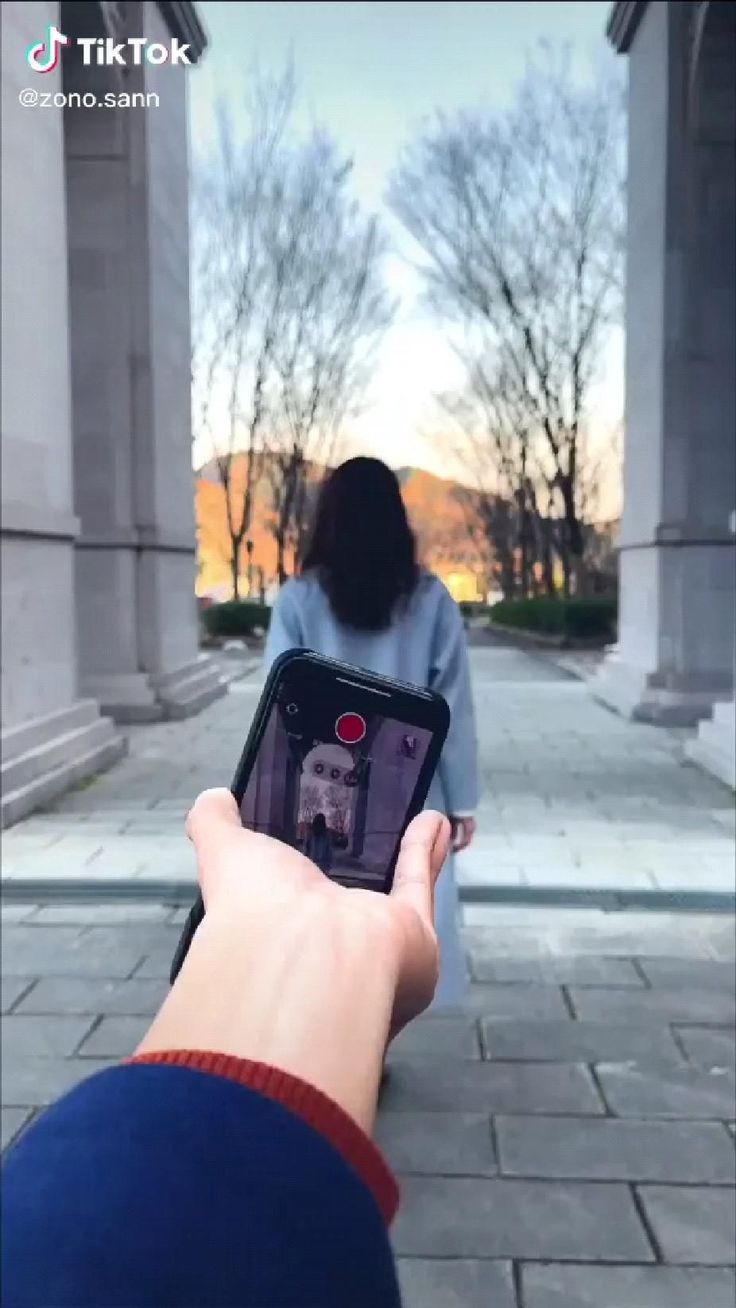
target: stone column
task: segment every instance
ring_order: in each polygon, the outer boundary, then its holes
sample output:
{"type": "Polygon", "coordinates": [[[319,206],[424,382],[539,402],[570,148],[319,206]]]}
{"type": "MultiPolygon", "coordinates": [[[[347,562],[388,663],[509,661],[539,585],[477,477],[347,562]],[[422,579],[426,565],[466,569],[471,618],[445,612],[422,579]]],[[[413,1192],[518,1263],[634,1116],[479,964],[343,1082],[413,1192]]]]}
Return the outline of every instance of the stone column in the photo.
{"type": "Polygon", "coordinates": [[[2,185],[4,204],[2,231],[2,789],[2,825],[13,822],[78,780],[112,764],[125,749],[110,720],[100,717],[97,703],[79,696],[74,586],[74,544],[79,525],[73,506],[66,229],[62,111],[59,107],[21,107],[18,96],[23,88],[46,94],[61,90],[60,69],[41,75],[32,71],[26,61],[26,48],[43,40],[48,25],[61,26],[57,2],[30,4],[5,0],[2,17],[2,185]]]}
{"type": "Polygon", "coordinates": [[[717,53],[722,41],[702,45],[698,70],[693,74],[693,25],[698,5],[656,3],[615,5],[610,29],[620,48],[629,53],[629,149],[627,269],[626,430],[623,516],[621,529],[619,642],[591,686],[595,695],[626,715],[654,722],[692,724],[711,713],[714,702],[730,698],[733,684],[734,550],[727,526],[734,486],[734,372],[736,308],[734,281],[733,45],[727,63],[717,53]]]}
{"type": "MultiPolygon", "coordinates": [[[[719,702],[714,707],[712,719],[706,719],[700,723],[696,740],[687,743],[687,751],[692,760],[732,788],[736,788],[736,704],[732,698],[729,702],[719,702]]],[[[730,516],[730,532],[736,536],[736,509],[730,516]]],[[[736,688],[736,646],[734,656],[734,685],[736,688]]]]}
{"type": "MultiPolygon", "coordinates": [[[[186,68],[128,63],[127,68],[84,66],[79,57],[66,60],[65,90],[146,96],[145,107],[65,110],[66,173],[68,194],[75,505],[82,524],[76,554],[81,684],[119,721],[138,721],[194,713],[225,690],[212,659],[199,655],[194,588],[194,489],[191,463],[189,262],[186,68]]],[[[139,37],[167,44],[175,34],[189,41],[192,61],[204,45],[192,6],[145,3],[125,6],[69,5],[68,22],[76,24],[76,34],[139,37]],[[184,34],[177,25],[184,14],[190,27],[184,34]]]]}

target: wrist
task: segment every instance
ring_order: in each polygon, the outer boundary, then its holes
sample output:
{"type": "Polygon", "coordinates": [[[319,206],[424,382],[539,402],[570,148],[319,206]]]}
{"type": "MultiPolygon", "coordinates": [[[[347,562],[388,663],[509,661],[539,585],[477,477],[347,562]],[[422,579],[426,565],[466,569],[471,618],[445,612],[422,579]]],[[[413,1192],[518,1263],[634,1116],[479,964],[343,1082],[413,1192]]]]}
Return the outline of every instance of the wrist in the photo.
{"type": "Polygon", "coordinates": [[[164,1049],[207,1049],[279,1068],[313,1085],[334,1100],[366,1131],[372,1130],[378,1084],[390,1025],[398,968],[391,944],[370,914],[342,910],[335,899],[319,896],[302,896],[295,904],[270,906],[258,914],[213,906],[200,926],[179,979],[139,1050],[142,1054],[164,1049]]]}

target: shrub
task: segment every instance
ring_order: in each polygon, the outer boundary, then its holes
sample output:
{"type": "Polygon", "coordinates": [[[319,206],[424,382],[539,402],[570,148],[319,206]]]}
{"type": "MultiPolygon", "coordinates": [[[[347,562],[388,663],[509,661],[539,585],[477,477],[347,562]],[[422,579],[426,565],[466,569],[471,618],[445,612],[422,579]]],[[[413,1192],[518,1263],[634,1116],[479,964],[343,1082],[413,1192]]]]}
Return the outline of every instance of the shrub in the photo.
{"type": "Polygon", "coordinates": [[[491,621],[500,625],[570,640],[598,641],[603,644],[615,639],[617,618],[617,601],[615,596],[585,597],[567,599],[542,596],[526,599],[506,600],[496,603],[491,610],[491,621]]]}
{"type": "Polygon", "coordinates": [[[252,636],[257,628],[268,630],[272,610],[266,605],[251,601],[229,601],[213,605],[201,611],[201,621],[207,635],[212,638],[240,638],[252,636]]]}

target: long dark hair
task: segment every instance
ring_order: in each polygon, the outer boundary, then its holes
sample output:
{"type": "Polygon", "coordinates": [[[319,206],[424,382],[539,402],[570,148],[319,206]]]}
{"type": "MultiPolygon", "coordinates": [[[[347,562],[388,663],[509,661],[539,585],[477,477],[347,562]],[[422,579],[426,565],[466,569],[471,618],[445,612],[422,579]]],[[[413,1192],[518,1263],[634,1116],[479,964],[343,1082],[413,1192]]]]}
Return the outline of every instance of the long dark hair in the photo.
{"type": "Polygon", "coordinates": [[[336,618],[343,624],[360,630],[377,631],[387,628],[400,605],[411,595],[418,577],[415,540],[409,524],[396,475],[380,459],[357,457],[344,462],[328,476],[320,488],[310,539],[302,561],[302,572],[313,571],[324,588],[336,618]]]}

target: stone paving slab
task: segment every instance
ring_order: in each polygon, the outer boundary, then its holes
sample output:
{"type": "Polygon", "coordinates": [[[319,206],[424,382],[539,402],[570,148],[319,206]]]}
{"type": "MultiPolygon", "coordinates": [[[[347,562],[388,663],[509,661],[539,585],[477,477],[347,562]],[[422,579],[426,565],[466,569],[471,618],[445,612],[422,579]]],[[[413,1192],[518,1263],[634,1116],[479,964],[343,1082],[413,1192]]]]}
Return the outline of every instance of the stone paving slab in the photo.
{"type": "Polygon", "coordinates": [[[589,1070],[582,1065],[522,1062],[474,1063],[438,1062],[426,1060],[399,1061],[390,1050],[388,1060],[390,1076],[382,1101],[386,1111],[416,1109],[428,1112],[479,1111],[490,1113],[551,1113],[603,1114],[603,1106],[589,1070]]]}
{"type": "Polygon", "coordinates": [[[520,1021],[512,1023],[493,1020],[481,1020],[483,1046],[486,1056],[492,1059],[586,1063],[630,1061],[642,1066],[681,1063],[681,1056],[672,1034],[665,1025],[650,1027],[587,1021],[520,1021]]]}
{"type": "Polygon", "coordinates": [[[123,1059],[131,1054],[142,1039],[150,1024],[150,1018],[143,1016],[104,1016],[98,1024],[88,1033],[79,1048],[80,1056],[88,1057],[123,1059]]]}
{"type": "Polygon", "coordinates": [[[664,1259],[670,1263],[727,1265],[735,1262],[736,1205],[734,1190],[709,1187],[639,1186],[639,1194],[648,1220],[664,1259]]]}
{"type": "Polygon", "coordinates": [[[544,1181],[434,1177],[401,1177],[402,1205],[393,1231],[394,1245],[399,1255],[469,1258],[475,1257],[579,1260],[583,1261],[638,1262],[655,1261],[628,1187],[611,1184],[590,1185],[544,1181]]]}
{"type": "Polygon", "coordinates": [[[614,993],[610,989],[572,988],[568,992],[576,1014],[581,1019],[604,1022],[645,1024],[662,1022],[688,1024],[706,1023],[717,1025],[732,1024],[736,1019],[736,997],[733,992],[714,988],[695,990],[683,986],[677,989],[657,989],[640,993],[614,993]]]}
{"type": "Polygon", "coordinates": [[[445,1114],[407,1111],[401,1112],[382,1111],[377,1126],[376,1139],[395,1172],[403,1174],[490,1176],[496,1175],[498,1168],[493,1140],[490,1115],[481,1113],[460,1113],[456,1111],[445,1114]]]}
{"type": "Polygon", "coordinates": [[[403,1308],[517,1308],[511,1263],[507,1261],[490,1262],[485,1260],[458,1259],[448,1260],[429,1258],[425,1259],[398,1259],[398,1266],[403,1308]]]}
{"type": "Polygon", "coordinates": [[[31,984],[27,979],[10,983],[21,987],[22,998],[13,1011],[20,1014],[39,1014],[46,1015],[87,1013],[91,1011],[98,1015],[142,1016],[152,1018],[160,1006],[168,988],[160,979],[137,978],[112,980],[100,977],[55,977],[42,979],[31,984]]]}
{"type": "Polygon", "coordinates": [[[469,952],[469,963],[471,975],[477,982],[515,984],[532,983],[541,985],[608,986],[620,986],[641,989],[645,983],[641,972],[629,960],[602,958],[580,957],[534,959],[500,958],[484,955],[471,948],[469,952]]]}
{"type": "Polygon", "coordinates": [[[465,1006],[482,1017],[497,1020],[515,1020],[520,1019],[537,1020],[570,1019],[570,1010],[561,989],[553,985],[540,985],[526,984],[498,985],[478,984],[468,990],[465,1006]]]}
{"type": "Polygon", "coordinates": [[[726,1269],[659,1266],[599,1267],[552,1264],[526,1265],[522,1266],[521,1277],[524,1308],[732,1308],[736,1294],[736,1283],[732,1272],[726,1269]]]}
{"type": "Polygon", "coordinates": [[[638,967],[648,985],[654,988],[662,988],[666,990],[691,989],[698,991],[716,990],[725,992],[731,996],[736,988],[736,969],[733,962],[716,964],[711,961],[706,962],[678,960],[644,958],[639,960],[638,967]]]}
{"type": "MultiPolygon", "coordinates": [[[[3,930],[2,965],[4,974],[9,977],[23,977],[42,974],[61,976],[93,976],[122,979],[130,976],[158,939],[151,934],[160,928],[144,928],[145,934],[136,934],[135,939],[129,939],[124,931],[121,935],[105,935],[111,928],[85,928],[80,931],[76,926],[54,927],[37,927],[21,924],[7,933],[3,930]]],[[[172,931],[172,953],[178,932],[172,931]]]]}
{"type": "Polygon", "coordinates": [[[677,1026],[676,1030],[677,1038],[684,1049],[687,1057],[693,1063],[705,1068],[724,1068],[732,1071],[736,1063],[736,1043],[733,1030],[728,1028],[694,1027],[677,1026]]]}
{"type": "Polygon", "coordinates": [[[596,963],[615,959],[644,968],[648,959],[675,965],[681,960],[690,963],[719,961],[732,964],[734,948],[733,915],[689,915],[667,912],[607,912],[594,909],[545,908],[544,913],[545,931],[539,932],[540,909],[514,908],[505,913],[496,905],[466,905],[463,912],[467,947],[473,960],[487,960],[493,964],[506,959],[515,964],[526,964],[529,960],[545,964],[562,959],[571,967],[572,960],[591,959],[596,963]],[[683,931],[683,920],[687,920],[688,932],[683,931]]]}
{"type": "Polygon", "coordinates": [[[76,1053],[85,1037],[91,1032],[94,1020],[88,1014],[83,1016],[58,1016],[51,1022],[42,1016],[5,1016],[1,1024],[2,1044],[2,1059],[14,1062],[30,1057],[66,1057],[76,1053]]]}
{"type": "Polygon", "coordinates": [[[149,903],[105,904],[86,904],[59,904],[47,905],[35,912],[30,920],[33,926],[43,925],[116,926],[144,923],[146,924],[171,922],[174,914],[172,909],[165,905],[149,903]]]}
{"type": "Polygon", "coordinates": [[[392,1057],[397,1058],[418,1056],[430,1058],[453,1059],[481,1059],[479,1030],[477,1021],[469,1017],[425,1017],[413,1023],[396,1038],[392,1046],[392,1057]]]}
{"type": "MultiPolygon", "coordinates": [[[[175,945],[162,947],[145,954],[134,972],[134,979],[147,979],[167,982],[170,974],[171,963],[175,945]]],[[[178,940],[180,932],[176,932],[178,940]]]]}
{"type": "Polygon", "coordinates": [[[605,1100],[611,1111],[619,1117],[647,1117],[730,1120],[736,1113],[736,1085],[733,1060],[729,1068],[707,1069],[696,1067],[645,1069],[624,1064],[599,1064],[596,1069],[597,1079],[605,1100]]]}
{"type": "Polygon", "coordinates": [[[37,912],[37,906],[32,904],[24,903],[2,903],[0,906],[0,919],[3,925],[11,925],[22,922],[30,917],[37,912]]]}
{"type": "Polygon", "coordinates": [[[655,1120],[631,1120],[500,1116],[495,1119],[500,1172],[507,1176],[578,1180],[659,1181],[695,1185],[699,1183],[726,1184],[736,1182],[734,1151],[725,1141],[725,1130],[719,1122],[670,1122],[655,1120]]]}

